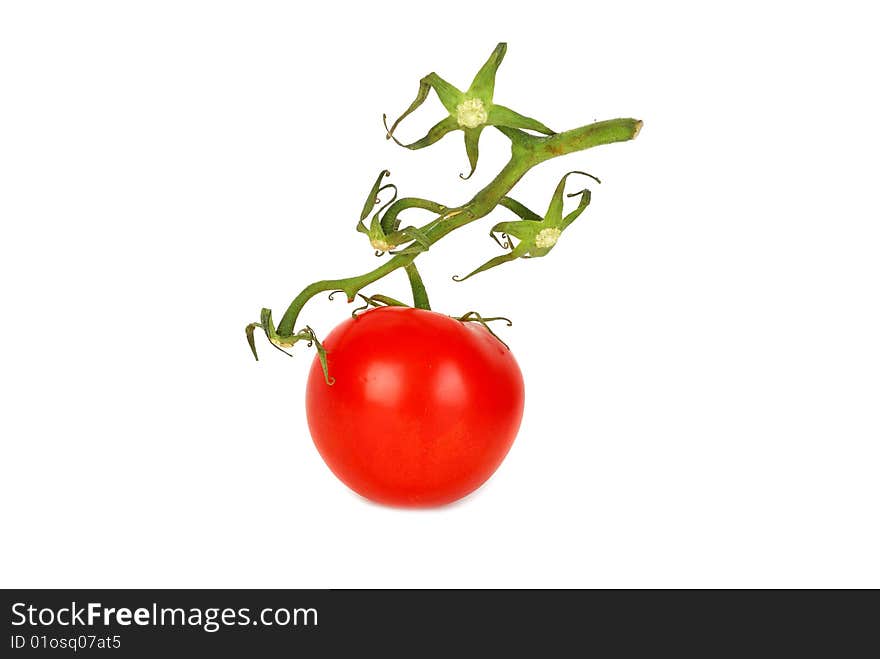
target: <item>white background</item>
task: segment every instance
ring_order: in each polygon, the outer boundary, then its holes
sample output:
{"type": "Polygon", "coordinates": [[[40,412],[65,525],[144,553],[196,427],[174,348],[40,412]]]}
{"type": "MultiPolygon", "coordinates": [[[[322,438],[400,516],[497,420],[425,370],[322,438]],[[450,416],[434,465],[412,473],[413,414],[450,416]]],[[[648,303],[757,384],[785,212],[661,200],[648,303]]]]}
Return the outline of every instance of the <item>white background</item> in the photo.
{"type": "MultiPolygon", "coordinates": [[[[880,285],[875,21],[856,3],[734,3],[724,10],[707,3],[555,3],[372,3],[160,2],[4,3],[0,9],[0,222],[2,420],[0,586],[527,587],[879,586],[880,285]],[[455,506],[420,512],[380,508],[347,491],[327,470],[309,439],[302,406],[309,351],[290,361],[260,342],[264,360],[253,362],[242,330],[267,305],[279,316],[298,290],[315,279],[358,274],[377,264],[364,238],[352,230],[375,173],[388,166],[402,193],[460,204],[491,178],[508,155],[504,138],[486,130],[477,174],[467,183],[461,132],[422,152],[405,151],[384,140],[381,113],[398,114],[412,101],[420,77],[433,69],[463,88],[500,39],[511,44],[496,85],[496,100],[561,130],[600,119],[631,115],[646,121],[639,139],[553,160],[528,174],[515,196],[542,212],[561,173],[583,168],[603,178],[590,206],[547,259],[515,262],[458,285],[450,281],[498,252],[485,233],[506,210],[453,234],[420,259],[435,309],[511,315],[517,324],[504,332],[527,378],[524,426],[506,462],[484,488],[455,506]]],[[[319,299],[302,316],[323,336],[349,312],[344,302],[319,299]]],[[[399,132],[409,140],[444,115],[434,97],[399,132]]],[[[405,276],[397,273],[371,291],[406,297],[405,276]]]]}

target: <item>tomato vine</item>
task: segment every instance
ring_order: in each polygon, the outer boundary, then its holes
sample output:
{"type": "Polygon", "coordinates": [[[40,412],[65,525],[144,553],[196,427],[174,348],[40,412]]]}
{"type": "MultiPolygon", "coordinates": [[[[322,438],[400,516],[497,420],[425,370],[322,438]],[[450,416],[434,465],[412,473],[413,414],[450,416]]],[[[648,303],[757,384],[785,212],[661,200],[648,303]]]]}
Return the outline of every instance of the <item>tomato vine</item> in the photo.
{"type": "MultiPolygon", "coordinates": [[[[489,233],[506,253],[494,257],[465,276],[453,278],[460,282],[478,273],[516,259],[546,256],[566,229],[590,204],[590,190],[585,188],[566,195],[579,198],[577,208],[565,215],[562,208],[569,176],[576,174],[598,179],[584,172],[568,172],[560,179],[543,217],[508,195],[527,172],[545,161],[601,145],[635,139],[643,123],[630,117],[597,122],[562,132],[555,132],[542,123],[494,102],[495,76],[508,47],[499,43],[464,93],[433,72],[421,79],[416,98],[389,128],[385,117],[386,137],[411,150],[428,147],[452,131],[462,130],[471,172],[460,177],[467,180],[477,168],[480,135],[487,126],[493,126],[511,141],[510,159],[500,172],[465,204],[451,207],[428,199],[398,196],[395,184],[385,182],[390,173],[383,169],[373,184],[362,210],[356,231],[365,234],[378,257],[388,254],[389,258],[370,272],[346,278],[319,280],[305,287],[292,301],[275,327],[270,309],[262,309],[259,321],[246,326],[247,339],[255,359],[257,355],[254,334],[260,328],[273,346],[284,351],[302,340],[317,348],[327,384],[332,384],[323,347],[311,327],[294,330],[304,305],[314,296],[326,291],[343,292],[352,303],[361,290],[400,268],[407,273],[413,296],[413,307],[430,309],[427,292],[415,262],[418,256],[456,229],[483,218],[501,205],[520,218],[495,224],[489,233]],[[401,122],[424,102],[432,89],[449,114],[417,141],[404,145],[394,134],[401,122]],[[401,213],[412,208],[430,211],[435,217],[422,226],[401,226],[401,213]],[[381,197],[389,193],[391,198],[382,204],[381,197]],[[364,222],[372,214],[369,226],[364,222]]],[[[404,304],[387,296],[361,296],[368,306],[396,306],[404,304]]],[[[457,320],[484,324],[492,320],[471,311],[457,320]]]]}

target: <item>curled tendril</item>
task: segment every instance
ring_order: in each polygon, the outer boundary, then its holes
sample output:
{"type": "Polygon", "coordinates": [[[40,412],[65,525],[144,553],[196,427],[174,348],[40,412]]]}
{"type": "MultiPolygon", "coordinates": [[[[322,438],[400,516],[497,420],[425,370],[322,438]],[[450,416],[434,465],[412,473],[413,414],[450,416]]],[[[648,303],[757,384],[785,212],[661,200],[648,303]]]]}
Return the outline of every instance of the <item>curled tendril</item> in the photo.
{"type": "Polygon", "coordinates": [[[510,349],[507,343],[502,340],[491,328],[488,323],[496,321],[504,321],[509,328],[514,324],[509,318],[503,317],[484,317],[475,311],[470,311],[455,319],[461,322],[476,322],[483,326],[490,334],[509,350],[510,349]]]}
{"type": "MultiPolygon", "coordinates": [[[[394,184],[387,184],[381,187],[378,192],[380,193],[386,189],[393,189],[393,194],[390,200],[388,200],[385,204],[381,206],[377,212],[377,214],[381,215],[383,211],[396,201],[398,192],[397,186],[394,184]]],[[[376,204],[380,204],[381,199],[377,196],[376,204]]]]}
{"type": "Polygon", "coordinates": [[[513,244],[508,234],[502,232],[500,235],[502,239],[499,239],[495,232],[490,231],[490,237],[503,249],[513,249],[513,244]]]}
{"type": "MultiPolygon", "coordinates": [[[[601,180],[597,177],[589,173],[579,170],[575,170],[570,172],[566,176],[573,174],[580,174],[588,177],[594,180],[601,185],[601,180]]],[[[583,193],[585,189],[574,193],[567,194],[568,197],[573,197],[583,193]]]]}
{"type": "Polygon", "coordinates": [[[504,317],[491,317],[487,318],[483,318],[484,323],[485,322],[504,321],[507,327],[512,327],[513,321],[508,318],[504,317]]]}
{"type": "Polygon", "coordinates": [[[406,147],[407,145],[403,143],[396,138],[393,133],[393,129],[388,127],[387,114],[383,113],[382,117],[384,126],[386,130],[386,139],[390,139],[394,141],[398,146],[406,147]]]}
{"type": "Polygon", "coordinates": [[[381,171],[375,181],[366,199],[359,219],[364,220],[373,208],[379,201],[380,192],[387,188],[389,184],[382,185],[383,178],[390,176],[390,171],[386,169],[381,171]]]}

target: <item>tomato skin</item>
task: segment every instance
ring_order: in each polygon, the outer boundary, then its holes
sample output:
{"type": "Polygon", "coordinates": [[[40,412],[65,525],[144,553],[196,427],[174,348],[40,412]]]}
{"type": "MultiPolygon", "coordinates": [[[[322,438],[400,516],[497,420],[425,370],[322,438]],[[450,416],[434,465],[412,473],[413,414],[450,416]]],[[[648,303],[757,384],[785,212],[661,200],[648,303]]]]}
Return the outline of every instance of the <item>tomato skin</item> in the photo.
{"type": "Polygon", "coordinates": [[[524,405],[524,386],[521,372],[511,352],[479,324],[459,321],[438,313],[411,308],[381,307],[365,312],[338,325],[324,340],[332,386],[326,384],[318,358],[313,362],[307,385],[306,402],[308,423],[316,447],[333,473],[354,491],[371,500],[393,506],[421,507],[448,504],[474,491],[488,479],[504,459],[519,429],[524,405]]]}

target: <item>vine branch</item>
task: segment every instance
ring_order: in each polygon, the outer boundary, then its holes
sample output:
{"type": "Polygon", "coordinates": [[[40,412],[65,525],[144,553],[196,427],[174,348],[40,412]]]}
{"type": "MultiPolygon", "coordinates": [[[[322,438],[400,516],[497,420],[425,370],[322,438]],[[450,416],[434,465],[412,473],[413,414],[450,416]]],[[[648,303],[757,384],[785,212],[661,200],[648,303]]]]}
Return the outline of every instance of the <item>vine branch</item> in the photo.
{"type": "MultiPolygon", "coordinates": [[[[631,140],[638,135],[643,122],[630,118],[620,118],[595,123],[547,136],[535,136],[516,128],[498,126],[499,130],[511,139],[511,157],[499,174],[464,205],[452,208],[429,202],[417,204],[407,201],[397,207],[401,210],[405,207],[420,207],[436,213],[436,217],[418,229],[426,238],[429,247],[453,231],[485,216],[497,207],[510,191],[531,168],[550,159],[602,145],[631,140]]],[[[292,337],[297,320],[305,304],[314,296],[325,291],[340,290],[345,293],[349,301],[353,301],[360,290],[400,268],[406,269],[412,287],[415,306],[429,309],[427,294],[414,262],[421,251],[394,255],[378,267],[364,274],[345,278],[316,281],[305,288],[292,301],[278,324],[277,336],[281,338],[292,337]]]]}

